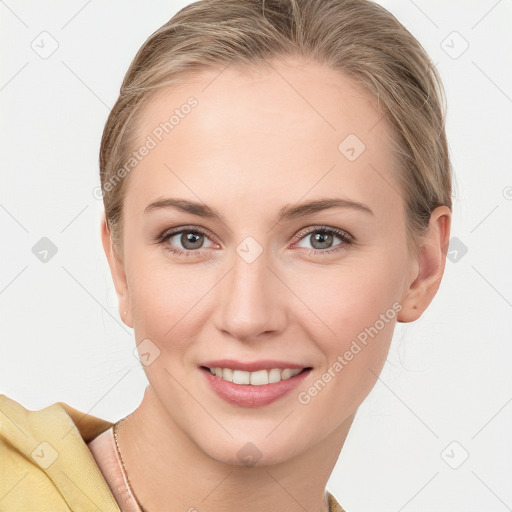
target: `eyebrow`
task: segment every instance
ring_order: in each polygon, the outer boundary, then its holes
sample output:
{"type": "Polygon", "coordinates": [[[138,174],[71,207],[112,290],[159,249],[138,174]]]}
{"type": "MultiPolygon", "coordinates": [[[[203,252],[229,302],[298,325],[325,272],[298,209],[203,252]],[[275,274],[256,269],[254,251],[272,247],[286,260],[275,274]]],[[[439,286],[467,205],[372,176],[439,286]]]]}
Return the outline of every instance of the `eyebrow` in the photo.
{"type": "MultiPolygon", "coordinates": [[[[341,208],[352,209],[374,215],[372,210],[365,204],[360,202],[338,198],[325,198],[295,205],[287,204],[279,210],[278,218],[278,222],[302,217],[313,214],[327,209],[336,208],[341,208]]],[[[183,212],[206,218],[215,219],[225,222],[222,216],[214,209],[202,203],[181,199],[171,198],[167,198],[150,203],[145,209],[143,213],[148,213],[155,210],[169,208],[173,208],[183,212]]]]}

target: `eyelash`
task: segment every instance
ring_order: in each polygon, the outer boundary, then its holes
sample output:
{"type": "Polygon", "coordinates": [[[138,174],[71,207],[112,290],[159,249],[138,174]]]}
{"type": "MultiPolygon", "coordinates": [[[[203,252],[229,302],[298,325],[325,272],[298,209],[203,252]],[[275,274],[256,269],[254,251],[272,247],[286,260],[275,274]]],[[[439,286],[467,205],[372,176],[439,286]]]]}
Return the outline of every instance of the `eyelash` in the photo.
{"type": "MultiPolygon", "coordinates": [[[[315,226],[307,231],[299,231],[297,240],[294,244],[299,242],[306,237],[315,233],[330,234],[335,235],[341,239],[341,243],[337,244],[334,248],[322,250],[303,248],[307,255],[325,255],[345,250],[347,245],[354,243],[354,238],[348,233],[340,229],[326,226],[315,226]]],[[[186,233],[191,233],[203,235],[210,238],[205,230],[195,227],[191,228],[183,227],[172,231],[167,231],[163,233],[156,239],[156,243],[164,245],[164,248],[174,254],[181,255],[188,257],[202,254],[205,249],[193,250],[183,250],[174,248],[167,243],[169,239],[179,234],[186,233]]]]}

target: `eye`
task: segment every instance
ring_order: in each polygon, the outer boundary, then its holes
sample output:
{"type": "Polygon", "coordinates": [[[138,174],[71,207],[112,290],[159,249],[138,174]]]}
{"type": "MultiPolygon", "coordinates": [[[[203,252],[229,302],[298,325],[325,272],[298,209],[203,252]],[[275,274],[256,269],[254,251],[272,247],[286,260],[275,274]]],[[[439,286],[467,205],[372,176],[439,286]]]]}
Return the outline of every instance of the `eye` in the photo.
{"type": "Polygon", "coordinates": [[[164,247],[172,253],[185,255],[187,256],[201,254],[204,248],[216,245],[210,241],[210,245],[204,246],[205,240],[209,240],[207,233],[201,229],[195,227],[193,228],[181,228],[178,230],[168,231],[163,234],[158,240],[164,247]]]}
{"type": "MultiPolygon", "coordinates": [[[[305,248],[306,252],[313,255],[334,253],[346,249],[348,245],[352,244],[354,240],[350,234],[340,229],[323,226],[314,226],[298,233],[299,241],[293,245],[305,248]],[[309,242],[312,248],[302,245],[309,242]],[[340,243],[334,243],[335,239],[339,239],[340,243]]],[[[195,227],[181,227],[168,231],[166,231],[156,239],[157,243],[162,244],[165,249],[175,254],[187,256],[202,255],[205,249],[217,245],[211,241],[207,232],[201,228],[195,227]],[[205,241],[210,243],[205,245],[205,241]]]]}
{"type": "Polygon", "coordinates": [[[300,247],[306,247],[308,254],[328,254],[346,249],[347,245],[353,244],[353,237],[346,232],[342,230],[325,226],[316,226],[312,229],[310,228],[305,234],[304,231],[299,233],[300,239],[300,243],[297,244],[300,247]],[[303,245],[299,245],[302,243],[311,243],[312,249],[303,245]],[[336,238],[340,240],[340,243],[334,243],[336,238]]]}

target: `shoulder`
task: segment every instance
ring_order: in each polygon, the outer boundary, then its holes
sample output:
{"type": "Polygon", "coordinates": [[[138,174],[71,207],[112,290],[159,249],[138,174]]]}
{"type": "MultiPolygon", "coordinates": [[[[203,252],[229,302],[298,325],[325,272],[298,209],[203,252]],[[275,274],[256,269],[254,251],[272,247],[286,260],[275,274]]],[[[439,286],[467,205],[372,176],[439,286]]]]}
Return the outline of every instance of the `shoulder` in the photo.
{"type": "Polygon", "coordinates": [[[17,425],[22,424],[27,428],[32,431],[38,432],[41,428],[47,430],[48,428],[61,427],[70,427],[87,443],[102,432],[111,427],[113,423],[90,414],[82,412],[63,402],[58,402],[39,410],[30,410],[26,408],[18,402],[10,398],[4,394],[0,394],[0,433],[4,434],[9,433],[16,433],[13,429],[17,425]]]}
{"type": "Polygon", "coordinates": [[[32,509],[56,511],[84,510],[91,506],[91,502],[105,511],[119,512],[117,505],[86,443],[97,435],[110,427],[113,423],[80,411],[60,401],[38,411],[30,410],[4,394],[0,394],[0,460],[2,460],[2,476],[0,483],[1,508],[3,512],[12,512],[32,509]]]}
{"type": "Polygon", "coordinates": [[[344,510],[333,495],[328,491],[327,491],[329,507],[329,512],[345,512],[344,510]]]}

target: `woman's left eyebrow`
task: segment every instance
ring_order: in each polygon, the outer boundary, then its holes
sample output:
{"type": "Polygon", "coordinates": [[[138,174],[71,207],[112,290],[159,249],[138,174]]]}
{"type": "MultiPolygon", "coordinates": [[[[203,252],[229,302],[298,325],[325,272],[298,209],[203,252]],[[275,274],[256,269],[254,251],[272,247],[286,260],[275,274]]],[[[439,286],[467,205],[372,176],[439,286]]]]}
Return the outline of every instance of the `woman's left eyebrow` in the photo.
{"type": "Polygon", "coordinates": [[[326,209],[335,208],[340,208],[353,209],[374,215],[372,210],[364,203],[343,198],[324,198],[294,205],[285,205],[280,211],[278,219],[279,221],[301,217],[319,212],[326,209]]]}
{"type": "MultiPolygon", "coordinates": [[[[342,198],[324,198],[293,205],[288,204],[280,209],[278,217],[278,222],[285,220],[293,219],[313,214],[327,209],[336,208],[353,209],[373,215],[373,211],[365,204],[360,202],[342,198]]],[[[143,213],[148,213],[154,210],[164,208],[172,208],[187,213],[206,218],[217,219],[224,223],[225,221],[221,214],[214,209],[203,203],[183,199],[173,198],[167,198],[150,203],[145,209],[143,213]]]]}

